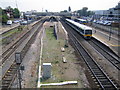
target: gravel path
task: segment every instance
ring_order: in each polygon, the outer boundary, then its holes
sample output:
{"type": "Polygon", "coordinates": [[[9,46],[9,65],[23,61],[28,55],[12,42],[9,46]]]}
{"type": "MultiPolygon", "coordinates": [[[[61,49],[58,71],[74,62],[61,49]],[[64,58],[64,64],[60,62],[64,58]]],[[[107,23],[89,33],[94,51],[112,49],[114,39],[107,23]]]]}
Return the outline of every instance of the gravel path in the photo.
{"type": "Polygon", "coordinates": [[[37,73],[39,59],[40,49],[40,37],[41,33],[39,32],[34,42],[31,46],[26,55],[23,61],[23,65],[25,66],[25,71],[24,69],[22,78],[23,79],[22,83],[22,87],[25,88],[36,88],[37,83],[37,79],[38,71],[37,73]]]}

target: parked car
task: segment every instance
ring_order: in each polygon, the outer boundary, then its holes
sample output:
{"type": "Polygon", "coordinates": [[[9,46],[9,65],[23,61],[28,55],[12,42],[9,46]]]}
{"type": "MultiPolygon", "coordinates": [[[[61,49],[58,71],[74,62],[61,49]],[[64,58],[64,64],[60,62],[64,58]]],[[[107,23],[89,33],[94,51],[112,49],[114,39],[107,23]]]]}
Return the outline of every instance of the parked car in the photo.
{"type": "Polygon", "coordinates": [[[112,23],[113,22],[108,22],[106,25],[110,26],[112,23]]]}
{"type": "Polygon", "coordinates": [[[13,22],[15,23],[19,23],[19,20],[14,20],[13,22]]]}
{"type": "Polygon", "coordinates": [[[19,24],[23,25],[27,25],[29,23],[27,21],[23,21],[19,24]]]}
{"type": "Polygon", "coordinates": [[[7,25],[12,25],[12,20],[8,20],[7,23],[7,25]]]}
{"type": "Polygon", "coordinates": [[[104,21],[104,25],[108,25],[108,26],[112,24],[113,21],[106,21],[108,20],[104,21]]]}

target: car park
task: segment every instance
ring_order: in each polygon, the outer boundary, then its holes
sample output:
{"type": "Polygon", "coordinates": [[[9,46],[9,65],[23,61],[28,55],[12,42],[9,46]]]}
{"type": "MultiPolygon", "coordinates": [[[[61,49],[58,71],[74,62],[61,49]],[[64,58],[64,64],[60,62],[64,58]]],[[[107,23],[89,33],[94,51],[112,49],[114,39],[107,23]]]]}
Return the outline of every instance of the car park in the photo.
{"type": "Polygon", "coordinates": [[[97,24],[105,25],[110,26],[111,25],[113,21],[103,20],[94,20],[93,22],[97,24]]]}

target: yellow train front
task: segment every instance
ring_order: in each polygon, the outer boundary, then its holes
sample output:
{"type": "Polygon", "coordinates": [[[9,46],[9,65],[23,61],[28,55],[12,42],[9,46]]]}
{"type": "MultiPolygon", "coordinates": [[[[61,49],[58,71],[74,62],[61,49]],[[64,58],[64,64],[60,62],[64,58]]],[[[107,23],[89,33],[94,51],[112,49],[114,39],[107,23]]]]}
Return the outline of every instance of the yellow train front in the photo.
{"type": "Polygon", "coordinates": [[[85,29],[83,34],[82,32],[83,37],[86,39],[91,39],[92,35],[92,30],[90,29],[86,29],[85,29]]]}

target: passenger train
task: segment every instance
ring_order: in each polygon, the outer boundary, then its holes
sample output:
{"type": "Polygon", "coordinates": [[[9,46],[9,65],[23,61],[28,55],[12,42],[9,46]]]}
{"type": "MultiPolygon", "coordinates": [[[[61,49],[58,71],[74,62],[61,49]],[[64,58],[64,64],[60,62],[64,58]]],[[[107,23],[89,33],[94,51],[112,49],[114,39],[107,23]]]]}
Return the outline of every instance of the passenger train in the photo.
{"type": "Polygon", "coordinates": [[[92,35],[92,28],[89,27],[85,25],[83,25],[74,21],[69,19],[65,19],[67,24],[69,25],[82,35],[85,39],[91,39],[92,35]]]}
{"type": "Polygon", "coordinates": [[[80,19],[76,18],[78,19],[73,20],[81,24],[85,24],[84,25],[88,24],[88,21],[84,19],[80,19]]]}

